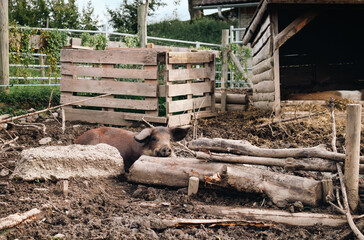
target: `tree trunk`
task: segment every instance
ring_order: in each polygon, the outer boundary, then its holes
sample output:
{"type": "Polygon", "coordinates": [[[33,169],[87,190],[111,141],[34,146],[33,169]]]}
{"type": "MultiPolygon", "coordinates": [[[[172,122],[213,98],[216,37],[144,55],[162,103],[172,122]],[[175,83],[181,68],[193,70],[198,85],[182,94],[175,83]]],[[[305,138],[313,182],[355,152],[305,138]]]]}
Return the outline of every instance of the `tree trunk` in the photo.
{"type": "MultiPolygon", "coordinates": [[[[201,150],[207,150],[217,152],[233,153],[234,154],[255,156],[264,157],[269,157],[286,158],[290,157],[295,158],[322,158],[331,160],[339,162],[343,162],[345,159],[345,154],[339,153],[330,152],[325,149],[325,145],[319,145],[314,147],[306,148],[296,148],[274,149],[259,148],[246,141],[242,140],[229,140],[217,138],[213,139],[201,138],[196,140],[189,142],[188,147],[192,150],[196,151],[201,150]]],[[[364,158],[360,156],[361,162],[364,162],[364,158]]]]}
{"type": "Polygon", "coordinates": [[[188,0],[188,8],[190,15],[191,20],[195,20],[200,18],[203,17],[203,10],[199,10],[192,8],[195,7],[195,3],[194,2],[196,1],[192,0],[188,0]]]}
{"type": "MultiPolygon", "coordinates": [[[[173,186],[176,187],[187,187],[188,185],[190,176],[195,176],[199,178],[201,182],[223,188],[232,189],[249,193],[266,194],[276,205],[283,206],[288,202],[300,201],[305,204],[315,206],[321,202],[322,196],[322,187],[321,182],[301,177],[283,174],[241,165],[233,165],[217,163],[207,163],[206,161],[190,158],[162,158],[147,156],[141,156],[132,166],[127,177],[129,181],[145,184],[173,186]]],[[[201,188],[205,185],[201,183],[201,188]]]]}

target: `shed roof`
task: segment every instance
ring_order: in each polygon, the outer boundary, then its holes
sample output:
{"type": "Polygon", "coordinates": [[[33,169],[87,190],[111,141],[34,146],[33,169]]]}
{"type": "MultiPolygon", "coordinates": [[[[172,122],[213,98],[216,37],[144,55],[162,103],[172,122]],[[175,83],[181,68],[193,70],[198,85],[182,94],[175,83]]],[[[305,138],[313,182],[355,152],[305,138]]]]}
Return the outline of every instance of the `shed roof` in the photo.
{"type": "Polygon", "coordinates": [[[262,20],[264,20],[263,17],[267,9],[268,5],[279,4],[292,4],[290,5],[297,4],[331,4],[364,4],[364,0],[261,0],[253,18],[252,19],[249,26],[242,39],[243,45],[247,44],[251,39],[251,38],[262,20]]]}
{"type": "Polygon", "coordinates": [[[246,3],[255,2],[260,2],[256,0],[255,1],[253,0],[196,0],[194,4],[194,6],[200,6],[215,5],[232,4],[246,3]]]}

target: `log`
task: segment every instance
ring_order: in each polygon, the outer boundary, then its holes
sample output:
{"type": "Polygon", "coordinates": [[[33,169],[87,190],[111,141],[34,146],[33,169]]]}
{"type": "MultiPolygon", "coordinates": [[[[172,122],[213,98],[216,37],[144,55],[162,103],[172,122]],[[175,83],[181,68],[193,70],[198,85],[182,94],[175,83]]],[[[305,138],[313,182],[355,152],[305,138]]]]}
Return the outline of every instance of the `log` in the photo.
{"type": "Polygon", "coordinates": [[[253,102],[253,106],[259,109],[270,111],[272,111],[273,110],[274,102],[270,101],[260,101],[258,102],[253,102]]]}
{"type": "Polygon", "coordinates": [[[273,65],[273,58],[271,58],[273,57],[269,58],[263,61],[252,67],[252,72],[254,75],[257,74],[261,73],[270,69],[272,69],[273,65]]]}
{"type": "MultiPolygon", "coordinates": [[[[231,163],[250,164],[254,165],[275,166],[288,168],[292,171],[296,170],[313,171],[328,172],[332,172],[336,171],[336,164],[331,161],[319,159],[298,159],[288,158],[284,159],[280,158],[258,157],[250,156],[240,156],[229,154],[207,153],[198,151],[200,152],[196,152],[196,159],[203,159],[213,161],[231,163]]],[[[364,171],[364,164],[363,169],[364,171]]]]}
{"type": "Polygon", "coordinates": [[[255,209],[251,208],[229,207],[224,206],[198,205],[193,207],[200,209],[204,209],[207,214],[219,215],[218,216],[231,218],[233,216],[245,219],[258,221],[268,221],[285,224],[293,226],[301,226],[305,227],[314,226],[318,224],[325,226],[337,227],[346,224],[346,219],[342,216],[326,214],[316,213],[308,213],[304,212],[300,213],[291,213],[279,210],[255,209]]]}
{"type": "MultiPolygon", "coordinates": [[[[230,140],[218,138],[211,139],[205,138],[199,138],[201,139],[194,140],[188,143],[188,147],[192,150],[197,151],[210,150],[208,151],[230,153],[242,155],[265,157],[288,158],[288,157],[297,158],[320,158],[327,159],[338,162],[343,162],[345,159],[345,154],[340,153],[336,153],[326,150],[325,145],[319,145],[314,147],[302,148],[295,148],[273,149],[261,148],[253,145],[247,141],[241,140],[230,140]]],[[[362,164],[364,161],[363,157],[361,157],[362,164]]]]}
{"type": "Polygon", "coordinates": [[[266,101],[273,102],[275,98],[275,96],[273,92],[271,93],[261,93],[257,92],[259,93],[253,93],[253,97],[252,97],[254,102],[266,101]]]}
{"type": "Polygon", "coordinates": [[[270,69],[266,71],[258,74],[254,74],[252,78],[252,82],[253,84],[257,84],[263,81],[273,81],[274,76],[273,75],[273,69],[270,69]]]}
{"type": "Polygon", "coordinates": [[[318,181],[301,177],[283,174],[241,165],[233,165],[217,163],[208,163],[202,160],[191,158],[161,158],[142,155],[132,166],[126,178],[130,181],[145,184],[160,185],[178,187],[187,187],[188,185],[190,176],[198,177],[201,182],[205,182],[200,186],[209,185],[225,189],[233,189],[239,191],[267,195],[276,205],[283,206],[288,202],[300,201],[307,205],[316,206],[322,201],[322,184],[318,181]]]}
{"type": "Polygon", "coordinates": [[[45,212],[42,210],[46,208],[47,207],[43,207],[43,209],[42,209],[34,208],[26,212],[22,213],[18,213],[10,215],[6,217],[0,219],[0,231],[14,227],[22,223],[28,222],[36,219],[45,212]]]}
{"type": "Polygon", "coordinates": [[[253,56],[253,61],[252,65],[254,66],[258,64],[264,60],[269,58],[272,57],[272,45],[271,40],[268,40],[262,48],[257,53],[253,53],[254,57],[253,56]]]}
{"type": "Polygon", "coordinates": [[[265,80],[253,85],[253,92],[256,93],[274,93],[275,89],[274,82],[273,80],[265,80]]]}
{"type": "MultiPolygon", "coordinates": [[[[248,102],[246,94],[231,94],[227,93],[226,99],[226,103],[229,104],[246,104],[248,102]]],[[[220,103],[221,101],[221,93],[215,93],[215,97],[216,103],[220,103]]]]}

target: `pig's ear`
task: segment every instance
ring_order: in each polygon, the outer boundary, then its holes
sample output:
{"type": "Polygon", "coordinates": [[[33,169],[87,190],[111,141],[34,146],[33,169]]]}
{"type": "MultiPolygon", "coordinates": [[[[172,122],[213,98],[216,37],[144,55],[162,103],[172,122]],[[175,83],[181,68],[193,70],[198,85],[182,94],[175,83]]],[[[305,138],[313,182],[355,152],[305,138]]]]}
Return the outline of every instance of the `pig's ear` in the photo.
{"type": "Polygon", "coordinates": [[[134,137],[135,140],[140,143],[144,143],[150,136],[152,132],[152,128],[148,128],[144,129],[136,135],[134,137]]]}
{"type": "Polygon", "coordinates": [[[190,126],[185,126],[187,127],[178,127],[170,128],[171,136],[173,141],[179,141],[183,139],[187,134],[190,128],[190,126]]]}

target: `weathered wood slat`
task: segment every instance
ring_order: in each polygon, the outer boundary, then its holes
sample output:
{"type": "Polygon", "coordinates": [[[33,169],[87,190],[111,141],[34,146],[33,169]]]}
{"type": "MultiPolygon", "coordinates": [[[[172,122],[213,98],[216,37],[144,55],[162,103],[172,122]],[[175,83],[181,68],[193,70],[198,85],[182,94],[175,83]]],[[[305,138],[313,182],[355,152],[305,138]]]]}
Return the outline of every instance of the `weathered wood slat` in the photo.
{"type": "Polygon", "coordinates": [[[273,68],[273,58],[271,57],[272,58],[268,58],[263,61],[252,67],[252,73],[255,75],[266,71],[273,68]]]}
{"type": "Polygon", "coordinates": [[[271,23],[270,22],[270,18],[267,16],[264,21],[260,28],[258,33],[254,39],[253,43],[252,41],[252,46],[253,46],[258,42],[261,37],[265,32],[268,27],[269,27],[271,23]]]}
{"type": "Polygon", "coordinates": [[[209,62],[213,60],[213,53],[207,54],[204,52],[170,52],[169,54],[168,63],[170,64],[189,63],[193,64],[200,63],[205,63],[209,62]]]}
{"type": "MultiPolygon", "coordinates": [[[[157,110],[158,108],[158,103],[154,100],[141,100],[129,99],[109,98],[102,98],[98,99],[95,99],[84,102],[80,105],[85,106],[105,107],[112,108],[131,109],[146,110],[157,110]]],[[[89,98],[88,96],[75,96],[62,94],[61,97],[61,104],[77,101],[84,99],[89,98]]],[[[81,104],[77,104],[75,105],[79,105],[81,104]]]]}
{"type": "Polygon", "coordinates": [[[274,77],[273,73],[273,69],[270,69],[266,71],[258,74],[253,75],[252,79],[252,83],[254,84],[258,84],[260,82],[264,81],[269,80],[273,81],[274,77]]]}
{"type": "MultiPolygon", "coordinates": [[[[215,111],[209,110],[205,110],[207,111],[200,111],[196,112],[196,119],[208,118],[209,117],[217,116],[217,113],[215,111]]],[[[193,120],[195,118],[193,114],[192,117],[193,120]]]]}
{"type": "Polygon", "coordinates": [[[260,102],[255,102],[253,103],[254,107],[259,108],[257,109],[269,110],[273,110],[274,102],[266,101],[258,101],[260,102]]]}
{"type": "Polygon", "coordinates": [[[258,53],[259,51],[266,43],[271,37],[272,36],[271,33],[271,29],[269,26],[265,31],[261,37],[256,43],[253,47],[253,51],[254,53],[258,53]]]}
{"type": "Polygon", "coordinates": [[[150,122],[159,123],[167,123],[167,118],[165,117],[152,116],[144,114],[132,113],[126,113],[124,117],[125,120],[142,121],[143,119],[150,122]]]}
{"type": "Polygon", "coordinates": [[[83,79],[67,80],[63,78],[61,80],[61,91],[72,92],[98,93],[108,93],[120,95],[144,96],[153,97],[157,97],[157,84],[148,83],[132,82],[103,81],[83,79]]]}
{"type": "Polygon", "coordinates": [[[202,97],[198,98],[188,99],[173,101],[167,103],[169,106],[169,113],[179,112],[191,110],[195,108],[196,110],[206,107],[211,106],[211,96],[205,96],[207,97],[202,97]]]}
{"type": "Polygon", "coordinates": [[[181,126],[190,124],[191,118],[191,114],[189,113],[186,114],[174,115],[168,117],[168,126],[170,127],[177,126],[181,126]]]}
{"type": "Polygon", "coordinates": [[[256,93],[270,93],[274,92],[275,88],[274,82],[269,80],[265,81],[263,81],[253,85],[253,92],[256,93]]]}
{"type": "Polygon", "coordinates": [[[132,122],[124,120],[124,117],[126,113],[121,112],[105,111],[89,110],[85,109],[81,109],[65,108],[65,119],[68,121],[81,121],[91,123],[99,123],[115,125],[122,126],[129,126],[133,123],[132,122]]]}
{"type": "Polygon", "coordinates": [[[210,69],[208,68],[191,68],[189,69],[176,69],[168,70],[168,81],[181,81],[195,79],[199,79],[208,78],[210,75],[210,69]]]}
{"type": "Polygon", "coordinates": [[[61,74],[69,75],[86,76],[100,77],[113,78],[129,78],[136,79],[134,78],[141,79],[158,79],[158,73],[156,69],[131,69],[109,68],[87,67],[79,66],[62,64],[61,69],[61,74]]]}
{"type": "Polygon", "coordinates": [[[212,90],[212,83],[208,81],[204,82],[191,83],[181,84],[177,84],[169,85],[167,86],[168,90],[168,96],[171,97],[185,95],[191,94],[196,95],[201,95],[204,93],[213,91],[212,90]]]}
{"type": "Polygon", "coordinates": [[[272,93],[253,93],[253,101],[271,101],[273,102],[275,100],[275,96],[273,91],[272,93]]]}
{"type": "Polygon", "coordinates": [[[254,54],[253,60],[253,64],[252,65],[254,66],[266,59],[272,57],[272,45],[271,40],[268,40],[266,43],[258,53],[254,54]]]}
{"type": "Polygon", "coordinates": [[[259,24],[265,13],[266,8],[267,10],[268,3],[267,1],[263,1],[260,3],[260,7],[259,5],[258,10],[253,18],[251,23],[246,33],[243,38],[242,43],[244,45],[248,44],[248,43],[253,35],[253,34],[259,25],[259,24]]]}
{"type": "Polygon", "coordinates": [[[87,63],[106,64],[124,64],[147,65],[157,65],[157,52],[148,50],[130,50],[126,49],[118,50],[102,50],[97,51],[87,50],[61,49],[61,62],[87,63]]]}

